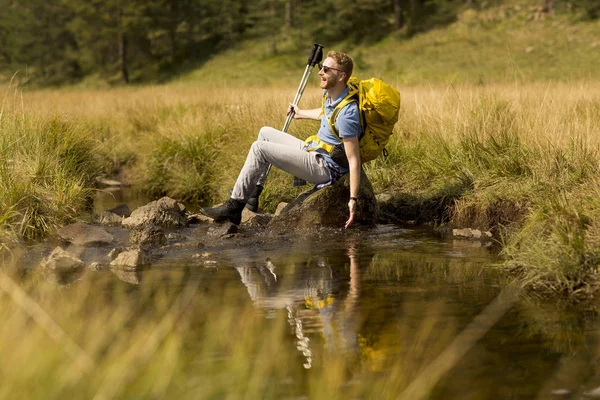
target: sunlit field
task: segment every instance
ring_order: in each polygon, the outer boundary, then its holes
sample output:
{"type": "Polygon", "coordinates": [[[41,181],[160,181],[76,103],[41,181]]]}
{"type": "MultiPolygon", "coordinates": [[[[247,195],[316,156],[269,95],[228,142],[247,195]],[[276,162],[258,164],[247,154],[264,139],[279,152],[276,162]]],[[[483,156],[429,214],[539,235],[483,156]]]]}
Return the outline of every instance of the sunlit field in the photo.
{"type": "MultiPolygon", "coordinates": [[[[598,392],[598,308],[579,300],[598,297],[600,252],[600,19],[587,20],[567,3],[556,1],[549,13],[533,0],[511,1],[465,5],[451,22],[408,36],[404,30],[395,32],[376,43],[324,43],[326,50],[343,50],[353,57],[358,78],[379,77],[401,91],[401,112],[386,152],[390,153],[364,165],[382,210],[377,227],[333,230],[334,240],[326,242],[326,229],[310,248],[311,232],[303,232],[279,246],[268,232],[242,228],[242,234],[212,247],[191,234],[141,269],[81,268],[66,274],[38,267],[39,261],[54,245],[54,232],[70,223],[90,220],[98,194],[108,194],[104,178],[120,182],[142,200],[171,196],[193,210],[226,200],[261,126],[283,127],[289,102],[293,100],[311,42],[287,37],[272,55],[267,37],[249,39],[215,53],[195,69],[165,78],[165,84],[138,83],[113,87],[94,73],[68,86],[52,88],[20,71],[0,70],[0,399],[141,398],[206,399],[432,399],[551,397],[568,387],[567,397],[598,392]],[[450,238],[453,228],[473,228],[492,233],[491,243],[450,238]],[[266,288],[265,263],[277,264],[276,284],[266,288]],[[317,263],[320,241],[340,248],[323,248],[329,263],[317,263]],[[375,244],[367,243],[373,231],[389,229],[375,244]],[[253,256],[237,239],[256,240],[253,256]],[[207,254],[212,264],[198,263],[207,254]]],[[[309,187],[292,187],[292,176],[273,168],[261,197],[261,209],[273,213],[280,202],[290,202],[309,187]]],[[[314,69],[299,107],[320,108],[322,95],[314,69]]],[[[318,121],[292,121],[290,133],[302,139],[317,132],[318,121]]]]}
{"type": "MultiPolygon", "coordinates": [[[[558,283],[558,289],[578,290],[595,271],[598,254],[598,167],[600,136],[600,87],[593,83],[416,87],[398,88],[402,95],[401,117],[388,148],[390,155],[365,166],[377,193],[389,193],[398,201],[415,206],[436,202],[440,205],[430,217],[431,222],[494,230],[504,243],[503,251],[509,263],[531,275],[530,285],[540,284],[540,275],[558,283]]],[[[32,237],[48,233],[84,212],[98,176],[116,177],[155,196],[166,195],[191,203],[208,204],[224,200],[245,159],[246,152],[262,125],[283,126],[285,109],[296,88],[208,88],[174,85],[102,91],[45,91],[23,92],[9,88],[5,95],[0,124],[3,132],[0,149],[4,163],[1,170],[1,216],[7,230],[19,236],[32,237]]],[[[278,202],[291,200],[301,189],[290,186],[290,177],[276,170],[269,179],[262,202],[267,211],[273,211],[278,202]]],[[[307,137],[316,127],[314,123],[294,120],[290,132],[300,137],[307,137]]],[[[301,102],[301,107],[319,107],[319,89],[308,88],[301,102]]]]}

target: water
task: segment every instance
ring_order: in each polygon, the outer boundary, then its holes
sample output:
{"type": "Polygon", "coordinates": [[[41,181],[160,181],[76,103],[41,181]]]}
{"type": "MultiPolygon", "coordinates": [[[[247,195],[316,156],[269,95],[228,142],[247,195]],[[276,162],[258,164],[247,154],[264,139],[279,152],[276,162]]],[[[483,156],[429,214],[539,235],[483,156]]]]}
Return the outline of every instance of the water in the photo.
{"type": "MultiPolygon", "coordinates": [[[[177,231],[182,236],[163,249],[149,267],[135,271],[103,270],[91,273],[69,285],[88,285],[91,294],[109,299],[115,285],[126,289],[125,300],[137,314],[160,322],[165,310],[148,301],[148,291],[153,297],[165,295],[170,305],[192,286],[191,310],[184,319],[190,330],[179,338],[185,355],[179,361],[183,366],[165,392],[199,398],[246,397],[240,394],[254,383],[252,371],[269,362],[271,372],[257,380],[264,398],[324,398],[331,388],[334,397],[379,398],[492,399],[589,398],[600,384],[599,372],[598,319],[593,305],[571,305],[510,291],[507,277],[494,266],[499,262],[492,249],[479,242],[442,238],[426,228],[385,225],[347,232],[331,229],[279,237],[246,231],[239,238],[207,241],[204,224],[177,231]],[[263,345],[260,338],[274,334],[276,344],[263,345]],[[312,381],[337,382],[337,387],[320,386],[312,381]],[[237,349],[229,340],[244,342],[247,349],[237,349]],[[247,362],[251,372],[238,372],[247,362]],[[340,378],[327,377],[338,370],[340,378]]],[[[53,246],[48,244],[31,252],[41,256],[53,246]]]]}

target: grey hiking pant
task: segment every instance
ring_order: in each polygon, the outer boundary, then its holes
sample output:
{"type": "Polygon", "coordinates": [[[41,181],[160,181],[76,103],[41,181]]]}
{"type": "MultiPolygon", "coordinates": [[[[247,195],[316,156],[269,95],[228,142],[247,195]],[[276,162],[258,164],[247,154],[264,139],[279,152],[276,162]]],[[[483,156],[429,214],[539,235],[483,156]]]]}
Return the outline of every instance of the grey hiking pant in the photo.
{"type": "Polygon", "coordinates": [[[293,136],[270,127],[262,127],[259,133],[257,140],[252,144],[245,163],[238,177],[230,198],[246,202],[257,184],[262,185],[266,179],[265,175],[269,164],[300,178],[315,184],[327,183],[330,179],[330,173],[322,156],[313,151],[309,152],[302,150],[303,141],[293,136]]]}

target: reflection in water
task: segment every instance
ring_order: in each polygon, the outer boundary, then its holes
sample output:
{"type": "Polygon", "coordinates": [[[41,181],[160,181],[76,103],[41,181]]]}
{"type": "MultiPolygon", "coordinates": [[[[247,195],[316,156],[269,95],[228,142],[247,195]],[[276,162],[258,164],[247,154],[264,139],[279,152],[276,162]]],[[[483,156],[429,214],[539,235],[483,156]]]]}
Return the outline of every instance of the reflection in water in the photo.
{"type": "MultiPolygon", "coordinates": [[[[227,241],[196,258],[198,248],[176,247],[144,270],[86,271],[65,286],[48,285],[45,292],[31,294],[99,366],[103,394],[109,398],[119,385],[136,381],[133,373],[146,374],[150,386],[144,397],[162,397],[153,392],[155,377],[163,379],[160,392],[175,398],[429,398],[433,399],[574,398],[594,396],[600,386],[600,328],[595,307],[564,305],[532,297],[504,299],[499,295],[505,286],[489,265],[494,259],[483,248],[438,239],[419,231],[411,231],[381,226],[364,234],[328,233],[280,242],[243,246],[227,241]],[[124,366],[106,374],[113,365],[124,366]],[[188,396],[177,396],[180,387],[188,396]]],[[[38,354],[39,337],[31,336],[31,322],[25,321],[0,330],[1,342],[14,344],[0,349],[3,359],[14,353],[13,362],[20,368],[41,364],[21,354],[38,354]],[[13,352],[10,347],[22,348],[27,342],[36,351],[13,352]]],[[[21,313],[4,308],[7,323],[22,318],[21,313]]]]}
{"type": "Polygon", "coordinates": [[[337,262],[338,266],[334,266],[325,258],[293,263],[288,267],[276,267],[271,258],[267,258],[265,263],[233,263],[255,306],[267,310],[268,313],[278,309],[286,309],[288,321],[297,340],[295,345],[305,358],[304,368],[308,369],[312,367],[313,352],[310,345],[309,334],[320,334],[325,340],[325,347],[331,350],[341,350],[347,352],[357,351],[357,327],[355,310],[360,294],[360,276],[358,256],[354,243],[343,253],[328,258],[337,262]],[[346,282],[348,286],[345,299],[340,300],[341,285],[346,282]]]}
{"type": "Polygon", "coordinates": [[[142,268],[131,268],[120,266],[111,266],[110,271],[116,275],[121,281],[131,284],[138,285],[142,282],[142,268]]]}

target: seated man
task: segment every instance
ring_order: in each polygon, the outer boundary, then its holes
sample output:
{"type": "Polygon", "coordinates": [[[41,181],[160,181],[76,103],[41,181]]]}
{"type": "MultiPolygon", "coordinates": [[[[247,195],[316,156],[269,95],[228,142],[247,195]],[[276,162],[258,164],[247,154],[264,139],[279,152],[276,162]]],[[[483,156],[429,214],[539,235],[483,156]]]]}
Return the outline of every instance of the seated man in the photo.
{"type": "Polygon", "coordinates": [[[336,134],[331,130],[330,120],[333,109],[350,93],[347,83],[353,71],[353,60],[343,53],[330,50],[319,71],[320,87],[325,90],[323,108],[304,110],[291,103],[286,113],[293,113],[294,119],[312,119],[321,121],[318,133],[304,142],[296,137],[270,127],[263,127],[260,131],[258,138],[252,145],[229,199],[222,206],[200,209],[201,212],[217,221],[228,221],[240,225],[242,210],[257,186],[263,184],[270,164],[306,181],[323,186],[330,185],[346,173],[350,172],[350,186],[349,217],[345,224],[346,228],[351,225],[354,219],[360,183],[361,164],[359,150],[359,138],[362,131],[358,106],[354,100],[341,109],[335,121],[336,134]]]}

